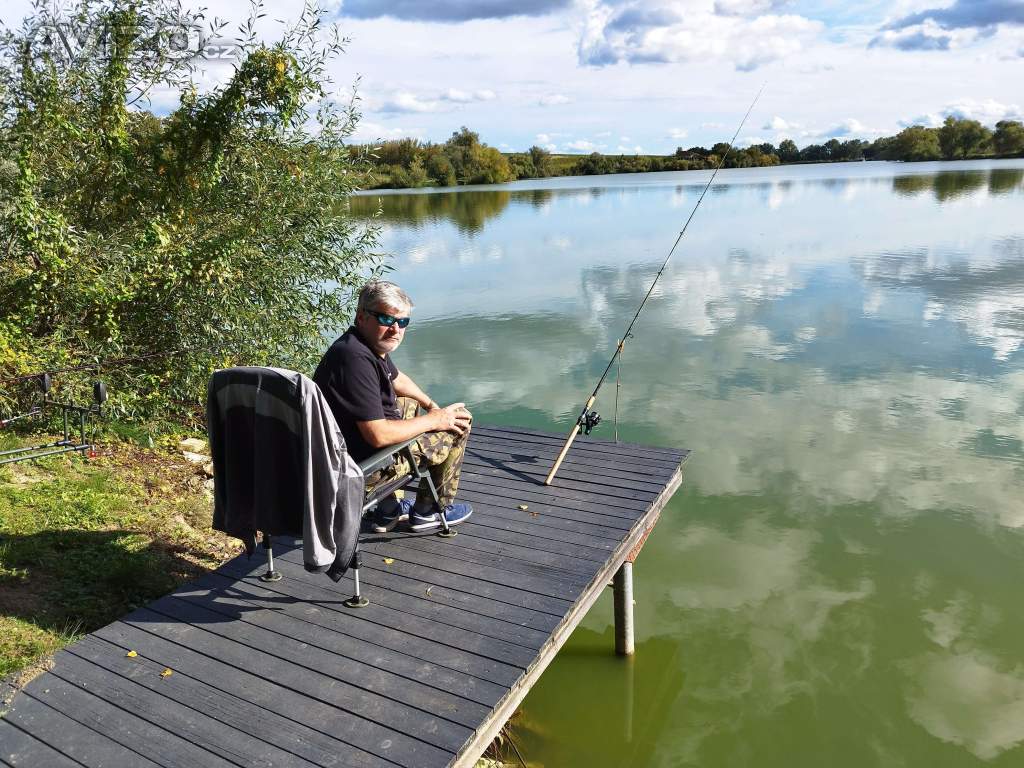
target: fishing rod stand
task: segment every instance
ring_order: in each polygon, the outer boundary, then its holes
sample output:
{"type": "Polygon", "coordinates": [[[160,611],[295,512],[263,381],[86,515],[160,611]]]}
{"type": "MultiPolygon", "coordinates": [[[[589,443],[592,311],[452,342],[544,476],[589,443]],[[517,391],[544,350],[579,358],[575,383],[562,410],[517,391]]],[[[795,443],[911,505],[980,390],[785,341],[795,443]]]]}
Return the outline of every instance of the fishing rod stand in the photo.
{"type": "Polygon", "coordinates": [[[32,460],[67,453],[93,451],[96,445],[86,441],[86,422],[91,418],[100,416],[103,405],[107,399],[106,385],[101,381],[95,381],[93,385],[93,403],[87,406],[58,402],[49,398],[52,381],[50,373],[45,373],[38,377],[43,394],[41,403],[32,407],[27,412],[0,421],[0,428],[6,427],[9,423],[32,417],[42,417],[48,409],[55,409],[61,412],[63,424],[63,438],[52,443],[0,451],[0,465],[32,460]],[[72,439],[72,419],[77,419],[77,440],[72,439]]]}

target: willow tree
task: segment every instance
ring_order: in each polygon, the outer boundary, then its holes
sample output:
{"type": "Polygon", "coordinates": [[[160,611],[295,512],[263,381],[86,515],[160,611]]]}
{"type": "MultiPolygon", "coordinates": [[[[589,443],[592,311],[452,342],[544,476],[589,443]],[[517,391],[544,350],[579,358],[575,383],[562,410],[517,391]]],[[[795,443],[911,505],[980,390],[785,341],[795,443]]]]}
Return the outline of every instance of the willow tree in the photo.
{"type": "Polygon", "coordinates": [[[112,358],[144,358],[105,372],[115,407],[128,416],[198,413],[206,377],[213,368],[235,361],[309,369],[323,348],[325,334],[343,323],[353,286],[380,263],[372,229],[346,218],[344,200],[357,184],[359,168],[345,146],[359,116],[355,103],[333,100],[327,69],[346,43],[322,23],[323,11],[310,5],[276,43],[261,42],[253,31],[261,12],[258,5],[233,46],[234,60],[217,87],[197,88],[197,64],[208,64],[180,46],[183,33],[196,29],[203,19],[159,0],[80,2],[57,17],[41,3],[18,31],[7,31],[0,42],[0,141],[0,376],[112,358]],[[173,106],[162,114],[146,107],[154,93],[173,106]]]}

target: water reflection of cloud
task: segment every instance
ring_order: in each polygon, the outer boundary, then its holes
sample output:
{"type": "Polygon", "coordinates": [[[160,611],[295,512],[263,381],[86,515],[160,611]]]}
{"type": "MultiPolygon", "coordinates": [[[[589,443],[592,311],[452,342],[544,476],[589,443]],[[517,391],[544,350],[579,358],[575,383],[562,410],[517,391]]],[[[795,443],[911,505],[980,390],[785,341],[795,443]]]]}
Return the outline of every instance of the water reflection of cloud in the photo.
{"type": "Polygon", "coordinates": [[[926,301],[922,320],[929,322],[945,317],[964,326],[973,338],[992,349],[997,360],[1006,360],[1024,344],[1024,237],[1004,237],[993,242],[988,250],[970,253],[950,248],[924,248],[911,251],[869,254],[854,260],[854,264],[868,284],[905,293],[913,290],[923,295],[926,301]]]}
{"type": "Polygon", "coordinates": [[[815,569],[812,556],[821,542],[818,534],[806,529],[778,529],[751,522],[732,532],[701,525],[686,527],[670,542],[673,563],[686,564],[675,569],[674,582],[658,612],[664,623],[675,621],[672,631],[693,639],[710,637],[727,647],[728,666],[691,667],[687,676],[687,696],[701,707],[727,706],[730,721],[704,726],[691,720],[686,731],[675,734],[684,753],[699,765],[703,741],[720,732],[742,732],[745,720],[761,720],[799,697],[816,696],[819,676],[835,676],[812,668],[823,653],[832,661],[839,657],[849,660],[848,672],[855,678],[863,674],[872,659],[866,628],[855,631],[863,615],[858,607],[876,591],[872,580],[862,576],[845,585],[833,583],[815,569]],[[845,612],[843,621],[836,618],[839,611],[845,612]]]}
{"type": "Polygon", "coordinates": [[[929,653],[903,665],[903,671],[912,677],[912,687],[905,698],[910,717],[936,738],[961,746],[982,760],[991,760],[1024,741],[1024,671],[1019,666],[1008,668],[990,655],[978,650],[959,652],[946,651],[929,653]]]}

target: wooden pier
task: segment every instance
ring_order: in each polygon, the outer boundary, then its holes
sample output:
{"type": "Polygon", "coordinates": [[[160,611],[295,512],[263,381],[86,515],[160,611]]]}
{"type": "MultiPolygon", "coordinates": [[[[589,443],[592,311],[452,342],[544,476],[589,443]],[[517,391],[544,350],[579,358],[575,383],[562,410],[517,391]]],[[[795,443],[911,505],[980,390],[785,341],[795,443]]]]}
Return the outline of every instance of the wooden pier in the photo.
{"type": "Polygon", "coordinates": [[[362,590],[371,605],[357,610],[342,606],[353,589],[350,577],[338,583],[304,570],[297,543],[275,548],[275,562],[284,579],[268,584],[256,578],[266,567],[262,557],[240,558],[78,641],[56,655],[53,668],[19,691],[0,723],[0,764],[11,766],[162,766],[166,768],[258,766],[328,766],[432,768],[472,766],[603,590],[615,578],[618,651],[631,652],[630,564],[681,480],[681,466],[689,452],[585,438],[576,441],[552,487],[542,485],[564,437],[525,429],[475,427],[468,446],[458,498],[473,504],[474,514],[453,539],[399,532],[362,535],[362,590]]]}

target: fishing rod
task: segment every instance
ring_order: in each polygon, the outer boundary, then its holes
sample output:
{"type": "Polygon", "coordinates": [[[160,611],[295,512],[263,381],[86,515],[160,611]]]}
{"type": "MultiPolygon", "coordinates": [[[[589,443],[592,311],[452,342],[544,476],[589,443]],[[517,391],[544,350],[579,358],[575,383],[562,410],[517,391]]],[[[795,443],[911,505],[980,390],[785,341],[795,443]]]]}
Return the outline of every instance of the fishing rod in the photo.
{"type": "Polygon", "coordinates": [[[763,85],[754,98],[739,124],[719,162],[686,220],[665,260],[622,337],[618,342],[615,350],[590,397],[586,402],[576,422],[545,480],[545,485],[551,485],[553,479],[570,448],[581,429],[588,435],[601,421],[600,415],[592,410],[597,395],[614,363],[621,355],[626,340],[631,337],[631,331],[675,251],[681,241],[710,187],[732,150],[738,136],[764,89],[763,85]]]}

